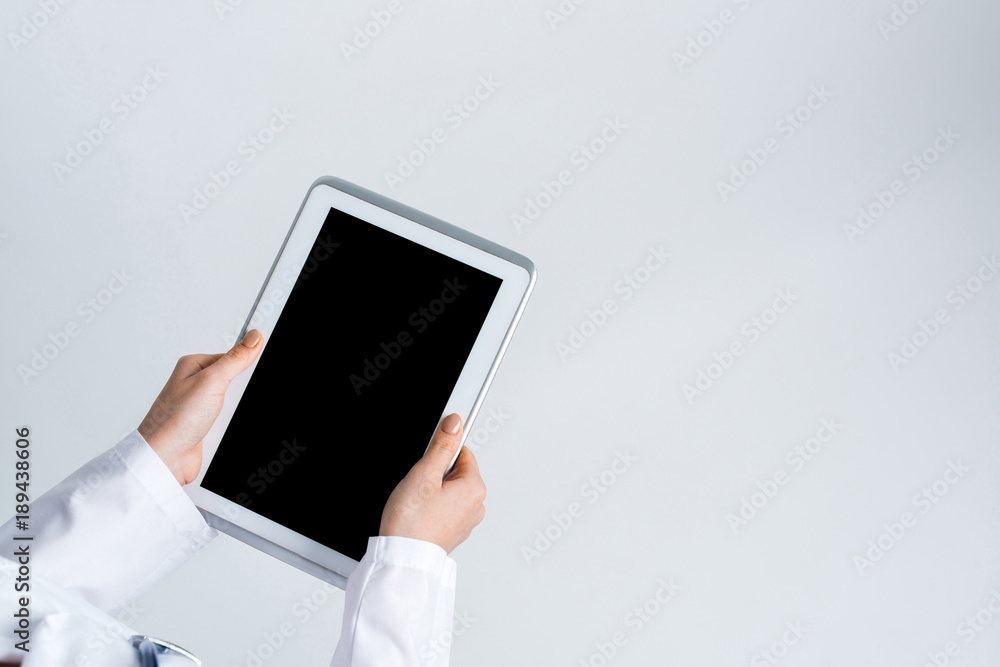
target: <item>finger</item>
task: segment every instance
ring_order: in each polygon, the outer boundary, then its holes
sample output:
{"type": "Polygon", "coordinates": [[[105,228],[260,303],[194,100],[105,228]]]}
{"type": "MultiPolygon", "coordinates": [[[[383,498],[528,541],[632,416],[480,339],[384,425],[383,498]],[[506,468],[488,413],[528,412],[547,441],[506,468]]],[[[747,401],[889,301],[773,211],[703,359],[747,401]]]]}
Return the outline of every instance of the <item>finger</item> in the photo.
{"type": "Polygon", "coordinates": [[[172,377],[179,378],[186,378],[199,372],[210,366],[221,357],[225,353],[218,353],[214,354],[195,354],[182,356],[178,361],[173,372],[172,377]]]}
{"type": "Polygon", "coordinates": [[[463,447],[453,469],[445,479],[443,485],[451,492],[457,494],[473,504],[482,504],[486,496],[486,486],[480,474],[478,463],[469,448],[463,447]]]}
{"type": "Polygon", "coordinates": [[[436,473],[438,479],[443,478],[451,461],[460,447],[462,426],[461,419],[456,413],[452,413],[443,419],[435,433],[431,443],[421,460],[422,465],[427,466],[430,472],[436,473]]]}
{"type": "Polygon", "coordinates": [[[262,348],[262,335],[258,330],[254,329],[247,332],[243,339],[237,343],[227,352],[219,356],[217,360],[208,367],[208,371],[218,379],[228,385],[237,375],[248,368],[259,355],[262,348]]]}
{"type": "Polygon", "coordinates": [[[463,446],[453,468],[448,474],[446,480],[456,480],[466,478],[472,478],[481,479],[481,476],[477,460],[471,450],[467,447],[463,446]]]}

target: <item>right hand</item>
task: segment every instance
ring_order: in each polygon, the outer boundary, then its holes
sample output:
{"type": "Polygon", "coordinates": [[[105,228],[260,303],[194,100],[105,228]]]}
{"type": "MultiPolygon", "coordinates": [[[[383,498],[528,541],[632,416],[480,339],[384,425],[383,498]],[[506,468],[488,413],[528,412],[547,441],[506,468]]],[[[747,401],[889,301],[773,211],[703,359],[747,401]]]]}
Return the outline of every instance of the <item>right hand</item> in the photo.
{"type": "Polygon", "coordinates": [[[261,333],[254,329],[247,332],[242,341],[237,343],[227,353],[186,355],[179,359],[173,372],[138,428],[139,433],[167,466],[180,485],[185,485],[197,478],[202,462],[203,439],[208,433],[221,411],[226,391],[234,378],[248,368],[258,357],[263,347],[261,333]]]}
{"type": "Polygon", "coordinates": [[[480,475],[478,465],[471,451],[463,446],[453,469],[445,476],[446,469],[460,445],[462,428],[461,419],[456,413],[443,418],[429,448],[392,492],[383,511],[379,533],[382,536],[402,536],[431,542],[440,546],[449,554],[470,536],[472,529],[481,522],[485,514],[484,500],[486,495],[486,487],[480,475]]]}

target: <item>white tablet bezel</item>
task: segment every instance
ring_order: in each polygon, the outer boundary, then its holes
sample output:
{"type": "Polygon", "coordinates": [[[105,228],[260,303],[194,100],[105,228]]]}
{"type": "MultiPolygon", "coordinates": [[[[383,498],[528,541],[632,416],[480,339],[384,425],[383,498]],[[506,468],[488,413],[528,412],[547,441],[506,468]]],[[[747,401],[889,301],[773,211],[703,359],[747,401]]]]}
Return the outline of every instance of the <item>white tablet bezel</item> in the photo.
{"type": "MultiPolygon", "coordinates": [[[[265,354],[270,335],[294,284],[307,261],[322,262],[327,260],[321,244],[312,258],[310,252],[332,207],[503,279],[500,289],[439,420],[452,412],[459,413],[466,427],[474,420],[534,284],[536,272],[533,264],[525,257],[461,229],[340,179],[326,177],[318,179],[311,187],[289,231],[240,334],[255,327],[264,335],[264,346],[257,361],[265,354]]],[[[203,464],[198,478],[184,488],[212,526],[342,588],[358,562],[200,486],[241,397],[255,369],[256,362],[230,384],[221,413],[203,442],[203,464]]],[[[348,508],[330,508],[330,521],[338,515],[348,508]]],[[[469,431],[463,430],[463,442],[469,431]]]]}

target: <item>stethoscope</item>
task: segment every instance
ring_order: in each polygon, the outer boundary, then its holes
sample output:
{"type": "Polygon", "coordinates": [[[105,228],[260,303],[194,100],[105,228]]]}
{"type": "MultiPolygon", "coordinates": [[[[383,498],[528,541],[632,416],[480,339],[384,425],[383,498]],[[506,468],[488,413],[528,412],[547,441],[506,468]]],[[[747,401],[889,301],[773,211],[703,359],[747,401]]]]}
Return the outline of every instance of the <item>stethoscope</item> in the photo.
{"type": "Polygon", "coordinates": [[[191,660],[195,666],[201,666],[201,661],[190,652],[176,645],[169,642],[144,635],[132,635],[129,640],[139,653],[142,667],[158,667],[158,655],[179,655],[191,660]]]}

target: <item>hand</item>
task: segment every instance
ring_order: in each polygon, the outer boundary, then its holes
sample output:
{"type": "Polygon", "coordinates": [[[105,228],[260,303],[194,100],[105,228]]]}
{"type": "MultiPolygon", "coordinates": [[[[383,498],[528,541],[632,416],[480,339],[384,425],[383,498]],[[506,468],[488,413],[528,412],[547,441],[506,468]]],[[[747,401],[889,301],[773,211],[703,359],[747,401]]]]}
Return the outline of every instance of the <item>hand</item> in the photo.
{"type": "Polygon", "coordinates": [[[392,492],[383,511],[379,534],[383,536],[401,536],[424,540],[437,544],[449,553],[468,538],[473,528],[481,522],[485,514],[484,500],[486,495],[486,487],[480,475],[478,465],[471,451],[463,446],[451,472],[445,476],[445,472],[460,443],[462,426],[460,416],[452,413],[443,419],[428,450],[392,492]]]}
{"type": "Polygon", "coordinates": [[[260,354],[262,335],[255,329],[247,332],[243,339],[226,353],[186,355],[179,359],[173,372],[148,413],[138,428],[140,434],[163,461],[182,486],[197,478],[202,462],[202,442],[221,411],[226,390],[233,379],[250,366],[260,354]]]}

